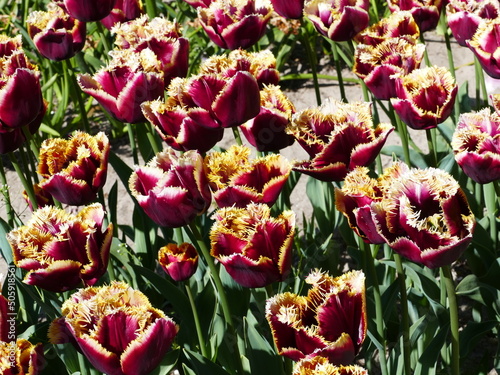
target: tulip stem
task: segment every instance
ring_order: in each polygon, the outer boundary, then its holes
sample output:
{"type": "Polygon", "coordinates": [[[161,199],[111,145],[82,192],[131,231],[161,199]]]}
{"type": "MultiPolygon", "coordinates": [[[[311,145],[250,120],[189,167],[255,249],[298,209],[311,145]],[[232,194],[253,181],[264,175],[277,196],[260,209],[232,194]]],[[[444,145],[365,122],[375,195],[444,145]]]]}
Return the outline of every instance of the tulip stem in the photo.
{"type": "Polygon", "coordinates": [[[432,162],[431,166],[436,167],[438,162],[437,156],[436,143],[436,135],[435,128],[431,129],[426,129],[426,133],[429,151],[429,153],[431,157],[431,162],[432,162]]]}
{"type": "MultiPolygon", "coordinates": [[[[406,126],[401,120],[399,116],[396,113],[394,117],[396,121],[396,128],[401,140],[403,149],[404,156],[404,160],[406,164],[411,165],[409,148],[408,139],[408,134],[406,126]]],[[[391,109],[394,114],[394,110],[391,104],[391,109]]]]}
{"type": "Polygon", "coordinates": [[[128,123],[126,125],[129,138],[130,146],[132,150],[134,164],[137,165],[139,164],[137,147],[136,144],[134,130],[132,126],[132,124],[128,123]]]}
{"type": "Polygon", "coordinates": [[[241,136],[237,127],[232,127],[232,131],[233,131],[234,138],[238,146],[241,146],[242,144],[241,136]]]}
{"type": "MultiPolygon", "coordinates": [[[[236,331],[230,310],[226,294],[217,269],[209,250],[198,228],[194,222],[192,222],[186,227],[191,231],[192,235],[195,239],[199,249],[200,249],[210,270],[211,275],[217,290],[224,317],[229,327],[232,336],[237,338],[236,331]]],[[[241,356],[239,350],[238,344],[235,344],[233,348],[236,351],[238,367],[237,374],[243,375],[244,373],[243,367],[241,361],[241,356]]]]}
{"type": "Polygon", "coordinates": [[[20,167],[17,159],[13,152],[9,152],[8,154],[11,162],[24,188],[28,196],[33,208],[33,211],[37,209],[38,207],[37,201],[36,198],[34,191],[33,185],[28,183],[20,167]]]}
{"type": "Polygon", "coordinates": [[[409,330],[409,316],[407,295],[406,288],[406,284],[405,275],[403,267],[402,260],[399,254],[395,253],[393,254],[396,266],[397,275],[400,286],[401,319],[402,327],[403,348],[404,364],[404,375],[411,375],[410,349],[409,330]]]}
{"type": "Polygon", "coordinates": [[[450,317],[451,339],[452,361],[452,375],[459,375],[460,373],[459,339],[459,329],[458,308],[455,289],[455,285],[453,279],[450,266],[442,266],[442,274],[444,278],[445,283],[448,297],[448,305],[450,317]]]}
{"type": "Polygon", "coordinates": [[[342,74],[342,69],[340,64],[340,60],[337,43],[333,41],[330,41],[330,45],[331,44],[335,62],[335,65],[337,73],[340,91],[342,101],[347,102],[348,102],[345,91],[342,74]]]}
{"type": "MultiPolygon", "coordinates": [[[[309,41],[307,29],[305,25],[301,25],[303,26],[299,30],[299,37],[306,51],[306,54],[311,66],[311,70],[313,79],[316,98],[317,104],[319,107],[321,104],[321,94],[319,88],[319,84],[317,72],[317,64],[316,57],[309,41]]],[[[316,34],[315,32],[314,38],[316,34]]]]}
{"type": "Polygon", "coordinates": [[[90,134],[90,127],[89,122],[87,117],[87,113],[80,88],[75,77],[73,65],[70,60],[63,60],[63,69],[68,72],[68,75],[71,82],[70,90],[73,95],[73,100],[75,100],[80,112],[80,117],[83,124],[84,131],[90,134]]]}
{"type": "MultiPolygon", "coordinates": [[[[452,75],[456,82],[456,75],[454,62],[450,39],[447,28],[447,22],[445,18],[443,13],[441,20],[446,28],[444,33],[446,46],[447,47],[448,63],[449,69],[452,75]]],[[[459,100],[456,99],[454,103],[454,119],[455,125],[458,121],[458,120],[460,113],[460,104],[459,100]]]]}
{"type": "Polygon", "coordinates": [[[188,281],[185,282],[185,287],[190,303],[195,325],[199,343],[202,355],[206,358],[210,359],[209,352],[208,354],[202,331],[198,313],[193,296],[191,288],[188,281]]]}
{"type": "Polygon", "coordinates": [[[3,200],[5,204],[7,219],[9,225],[12,229],[14,226],[14,214],[10,198],[9,188],[6,177],[3,162],[3,160],[0,156],[0,184],[1,182],[0,190],[3,196],[3,200]]]}
{"type": "Polygon", "coordinates": [[[95,22],[97,28],[98,34],[102,37],[100,38],[107,58],[108,58],[110,50],[111,50],[108,43],[108,39],[105,34],[103,26],[101,23],[102,22],[96,21],[98,22],[95,22]]]}
{"type": "Polygon", "coordinates": [[[489,221],[490,236],[493,242],[494,249],[496,250],[498,245],[498,235],[496,219],[496,208],[497,194],[494,182],[483,185],[484,196],[487,213],[489,221]]]}

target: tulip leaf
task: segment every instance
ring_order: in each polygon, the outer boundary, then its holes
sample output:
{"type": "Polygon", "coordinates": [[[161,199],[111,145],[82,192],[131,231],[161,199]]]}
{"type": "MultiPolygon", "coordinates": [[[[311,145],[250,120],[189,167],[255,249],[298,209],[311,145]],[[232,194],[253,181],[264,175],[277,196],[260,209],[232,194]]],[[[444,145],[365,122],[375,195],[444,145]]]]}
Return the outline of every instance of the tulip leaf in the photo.
{"type": "Polygon", "coordinates": [[[112,151],[110,149],[109,156],[109,162],[117,174],[120,180],[126,189],[130,194],[129,184],[128,183],[130,177],[133,171],[133,169],[129,166],[119,157],[112,151]]]}
{"type": "Polygon", "coordinates": [[[328,182],[320,181],[309,176],[306,187],[306,193],[313,207],[313,213],[321,233],[327,234],[332,232],[336,225],[336,216],[334,192],[332,183],[328,182]]]}
{"type": "Polygon", "coordinates": [[[151,372],[150,375],[157,375],[170,374],[170,373],[175,367],[178,361],[180,353],[180,349],[176,349],[168,352],[166,354],[156,369],[151,372]]]}
{"type": "Polygon", "coordinates": [[[186,348],[184,348],[183,351],[186,358],[191,366],[194,370],[193,374],[198,375],[196,374],[211,375],[228,375],[230,374],[218,365],[206,358],[197,353],[186,348]]]}
{"type": "Polygon", "coordinates": [[[441,348],[446,344],[447,337],[449,332],[449,324],[447,323],[446,325],[442,325],[436,332],[436,334],[426,347],[424,351],[421,356],[419,356],[415,370],[414,375],[431,375],[436,373],[436,367],[438,363],[438,357],[439,357],[441,348]]]}
{"type": "Polygon", "coordinates": [[[11,229],[7,222],[5,222],[1,217],[0,220],[0,249],[2,257],[3,257],[7,264],[11,264],[13,262],[12,249],[8,241],[7,240],[7,234],[11,229]]]}
{"type": "Polygon", "coordinates": [[[456,290],[457,295],[462,296],[466,296],[471,299],[480,303],[493,310],[496,315],[500,316],[500,290],[493,287],[480,281],[480,279],[476,275],[470,274],[472,275],[468,275],[457,285],[456,290]]]}
{"type": "MultiPolygon", "coordinates": [[[[399,160],[404,160],[404,154],[402,146],[392,145],[386,145],[382,148],[381,153],[383,155],[391,156],[395,155],[399,160]]],[[[412,166],[424,169],[428,167],[427,163],[423,157],[423,155],[417,152],[410,148],[410,158],[412,166]]]]}
{"type": "Polygon", "coordinates": [[[483,322],[469,322],[465,328],[460,332],[460,357],[464,358],[468,356],[476,347],[478,341],[495,328],[500,324],[498,321],[487,321],[483,322]]]}

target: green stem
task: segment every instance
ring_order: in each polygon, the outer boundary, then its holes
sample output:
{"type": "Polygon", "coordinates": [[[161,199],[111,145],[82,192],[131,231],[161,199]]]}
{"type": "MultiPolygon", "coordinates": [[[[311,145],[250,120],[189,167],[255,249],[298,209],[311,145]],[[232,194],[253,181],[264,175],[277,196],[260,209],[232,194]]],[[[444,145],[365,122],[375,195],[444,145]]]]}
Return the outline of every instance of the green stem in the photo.
{"type": "Polygon", "coordinates": [[[201,351],[202,355],[206,358],[210,359],[209,353],[208,353],[202,331],[200,322],[199,317],[195,303],[190,285],[186,280],[185,287],[191,307],[194,319],[195,325],[196,330],[201,351]]]}
{"type": "Polygon", "coordinates": [[[132,126],[132,124],[128,123],[126,125],[129,138],[130,146],[132,150],[133,160],[134,164],[137,165],[139,164],[138,153],[137,147],[136,144],[134,130],[132,126]]]}
{"type": "Polygon", "coordinates": [[[82,375],[88,375],[87,367],[85,362],[85,358],[84,355],[79,352],[77,352],[78,361],[80,373],[82,375]]]}
{"type": "Polygon", "coordinates": [[[151,19],[155,17],[156,17],[157,13],[156,3],[155,0],[146,0],[146,9],[148,17],[151,19]]]}
{"type": "Polygon", "coordinates": [[[38,207],[37,201],[36,198],[34,191],[33,185],[28,183],[23,172],[20,167],[17,159],[13,152],[8,153],[11,162],[28,196],[33,208],[33,211],[37,209],[38,207]]]}
{"type": "MultiPolygon", "coordinates": [[[[225,291],[225,290],[221,281],[218,270],[211,255],[208,247],[203,239],[201,234],[198,228],[194,222],[191,222],[186,228],[190,230],[210,270],[211,276],[215,284],[218,294],[224,317],[229,327],[231,335],[236,338],[236,331],[234,323],[225,291]]],[[[237,374],[244,374],[241,358],[238,345],[235,343],[234,348],[238,357],[238,367],[237,374]]]]}
{"type": "Polygon", "coordinates": [[[68,74],[71,82],[71,86],[70,90],[74,101],[78,106],[80,113],[80,118],[83,123],[83,127],[85,132],[90,134],[90,127],[88,119],[84,101],[82,95],[82,93],[77,82],[74,72],[73,65],[70,60],[63,60],[63,68],[68,71],[68,74]]]}
{"type": "Polygon", "coordinates": [[[182,228],[179,227],[174,229],[175,237],[177,244],[182,244],[184,241],[184,237],[182,232],[182,228]]]}
{"type": "Polygon", "coordinates": [[[451,339],[452,359],[452,375],[460,375],[460,364],[459,341],[459,329],[458,308],[455,290],[455,286],[451,272],[450,266],[443,266],[442,269],[447,291],[448,299],[448,303],[450,318],[451,339]]]}
{"type": "Polygon", "coordinates": [[[403,349],[404,371],[404,375],[411,375],[410,347],[409,334],[409,321],[408,302],[406,288],[406,284],[405,275],[401,258],[399,254],[395,253],[393,254],[396,266],[397,275],[400,286],[400,290],[401,314],[402,332],[403,340],[403,349]]]}
{"type": "MultiPolygon", "coordinates": [[[[456,75],[454,62],[450,39],[448,32],[446,29],[444,33],[445,37],[445,41],[447,49],[448,61],[448,63],[449,69],[452,75],[456,82],[456,75]]],[[[460,102],[457,98],[454,103],[454,119],[455,125],[458,121],[458,120],[460,113],[460,102]]],[[[442,19],[444,19],[443,16],[442,19]]]]}
{"type": "MultiPolygon", "coordinates": [[[[431,65],[427,49],[426,47],[424,50],[424,60],[427,67],[431,67],[431,65]]],[[[425,45],[426,45],[425,40],[423,34],[424,33],[420,33],[420,42],[425,45]]]]}
{"type": "Polygon", "coordinates": [[[299,36],[302,43],[306,51],[306,54],[311,67],[311,70],[313,79],[317,105],[321,105],[321,94],[319,88],[319,84],[317,72],[317,62],[315,54],[313,52],[313,48],[311,48],[311,44],[309,41],[307,30],[305,25],[302,25],[299,31],[299,36]]]}
{"type": "Polygon", "coordinates": [[[1,190],[5,204],[7,219],[9,225],[12,229],[14,226],[14,213],[11,202],[10,198],[9,187],[7,181],[4,167],[3,160],[0,156],[0,176],[1,190]]]}
{"type": "Polygon", "coordinates": [[[337,73],[339,85],[341,98],[343,102],[348,102],[347,99],[345,91],[342,73],[342,68],[341,68],[339,55],[337,43],[331,40],[331,44],[335,62],[335,65],[337,73]]]}
{"type": "Polygon", "coordinates": [[[432,167],[437,167],[438,160],[437,160],[436,139],[436,129],[434,128],[432,129],[426,129],[427,143],[428,141],[429,154],[431,155],[432,167]]]}
{"type": "Polygon", "coordinates": [[[101,22],[97,21],[96,24],[97,29],[99,36],[100,34],[100,39],[103,45],[104,51],[106,55],[106,57],[107,59],[111,50],[111,49],[108,42],[108,37],[105,33],[105,31],[103,25],[102,26],[101,22]]]}
{"type": "Polygon", "coordinates": [[[156,135],[156,133],[151,124],[145,124],[145,125],[147,129],[147,137],[150,143],[152,148],[155,155],[158,154],[161,150],[161,146],[157,140],[156,135]]]}
{"type": "Polygon", "coordinates": [[[483,184],[484,195],[486,208],[489,222],[490,236],[493,242],[494,248],[494,253],[498,247],[498,237],[497,224],[496,213],[497,211],[496,206],[497,198],[498,198],[494,183],[483,184]]]}
{"type": "MultiPolygon", "coordinates": [[[[401,140],[403,149],[404,156],[404,160],[406,164],[411,165],[411,162],[409,149],[408,134],[406,124],[401,121],[400,117],[399,117],[396,113],[394,117],[396,121],[396,128],[401,140]]],[[[394,110],[391,104],[391,108],[394,113],[394,110]]]]}
{"type": "Polygon", "coordinates": [[[241,146],[242,144],[241,136],[237,127],[232,127],[232,129],[235,141],[236,141],[237,145],[241,146]]]}

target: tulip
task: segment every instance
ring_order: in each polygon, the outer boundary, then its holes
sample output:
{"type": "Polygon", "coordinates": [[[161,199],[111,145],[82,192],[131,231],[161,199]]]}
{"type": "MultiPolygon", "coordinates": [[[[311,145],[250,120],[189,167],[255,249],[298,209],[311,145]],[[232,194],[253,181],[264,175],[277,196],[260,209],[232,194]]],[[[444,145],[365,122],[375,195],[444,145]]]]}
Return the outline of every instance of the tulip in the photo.
{"type": "Polygon", "coordinates": [[[194,246],[188,243],[183,243],[179,245],[171,243],[159,249],[158,259],[159,263],[163,269],[170,277],[176,281],[183,281],[189,279],[196,271],[198,264],[198,254],[194,246]]]}
{"type": "Polygon", "coordinates": [[[500,145],[498,141],[500,134],[500,114],[491,112],[489,108],[484,109],[477,113],[467,113],[461,114],[455,131],[452,140],[452,146],[457,164],[462,168],[466,175],[473,179],[476,183],[485,184],[500,179],[500,145]]]}
{"type": "Polygon", "coordinates": [[[15,37],[11,37],[4,34],[0,34],[0,57],[6,57],[11,55],[16,51],[22,51],[22,37],[20,34],[15,37]]]}
{"type": "Polygon", "coordinates": [[[446,68],[433,66],[415,70],[408,75],[400,77],[396,82],[396,86],[397,98],[392,98],[391,102],[396,112],[407,125],[414,129],[428,129],[436,127],[439,123],[443,122],[451,114],[458,88],[452,75],[446,68]]]}
{"type": "Polygon", "coordinates": [[[446,10],[448,25],[452,33],[459,45],[463,46],[467,46],[467,42],[472,38],[483,20],[489,20],[494,19],[500,16],[500,5],[497,0],[449,0],[449,2],[446,6],[446,10]]]}
{"type": "Polygon", "coordinates": [[[72,57],[84,47],[86,35],[86,24],[70,16],[61,8],[50,3],[47,12],[39,11],[32,12],[27,19],[27,26],[28,32],[40,54],[48,59],[58,61],[68,59],[72,57]]]}
{"type": "MultiPolygon", "coordinates": [[[[53,197],[47,191],[42,189],[39,184],[34,184],[33,187],[37,205],[38,209],[47,206],[53,206],[54,204],[53,197]]],[[[34,211],[34,208],[31,201],[30,201],[28,193],[24,189],[23,193],[23,197],[31,211],[34,211]]]]}
{"type": "Polygon", "coordinates": [[[483,69],[487,74],[493,78],[498,79],[500,78],[500,39],[498,36],[500,33],[500,17],[488,22],[485,21],[480,24],[476,32],[470,41],[466,42],[477,58],[483,69]]]}
{"type": "Polygon", "coordinates": [[[387,4],[392,13],[397,13],[403,11],[410,11],[419,27],[421,33],[434,29],[437,25],[440,17],[440,13],[445,3],[445,0],[389,0],[387,4]]]}
{"type": "Polygon", "coordinates": [[[295,19],[300,19],[303,14],[304,2],[306,1],[302,0],[271,0],[274,10],[281,16],[286,18],[295,19]]]}
{"type": "Polygon", "coordinates": [[[266,50],[255,52],[248,52],[241,49],[231,51],[227,56],[214,55],[210,57],[201,64],[199,71],[200,74],[219,74],[225,77],[230,78],[240,71],[247,71],[256,79],[261,90],[267,85],[277,85],[280,79],[279,72],[276,68],[276,59],[270,50],[266,50]]]}
{"type": "Polygon", "coordinates": [[[109,65],[99,70],[93,77],[88,74],[82,74],[78,76],[78,83],[82,90],[93,97],[114,117],[120,121],[130,123],[137,123],[145,120],[140,107],[141,103],[162,97],[164,90],[164,76],[160,68],[160,64],[153,52],[149,49],[145,49],[140,52],[135,52],[129,48],[125,50],[114,51],[113,58],[109,65]]]}
{"type": "Polygon", "coordinates": [[[130,49],[139,53],[144,50],[148,49],[153,52],[159,62],[159,66],[164,75],[164,86],[166,88],[174,77],[182,77],[186,76],[188,70],[189,50],[189,43],[187,39],[182,37],[181,30],[178,23],[169,21],[163,17],[156,17],[151,20],[145,15],[132,21],[120,24],[113,28],[112,31],[116,36],[115,44],[121,49],[130,49]]]}
{"type": "Polygon", "coordinates": [[[258,3],[252,0],[213,0],[208,8],[201,7],[197,8],[198,12],[198,18],[203,28],[211,40],[218,46],[225,49],[249,48],[259,41],[265,32],[266,26],[272,14],[272,7],[268,0],[264,0],[258,3]]]}
{"type": "Polygon", "coordinates": [[[8,342],[4,341],[0,341],[0,374],[5,375],[37,375],[42,372],[45,361],[43,351],[43,347],[41,343],[34,345],[27,340],[23,339],[16,339],[18,340],[8,342]],[[11,358],[15,359],[12,362],[11,358]]]}
{"type": "Polygon", "coordinates": [[[50,291],[59,292],[73,289],[82,285],[94,285],[105,272],[107,267],[112,237],[112,224],[103,230],[104,210],[100,204],[95,204],[85,207],[75,215],[67,213],[64,210],[49,206],[36,210],[27,224],[8,233],[7,238],[13,250],[14,263],[18,267],[29,271],[23,280],[26,284],[35,285],[50,291]]]}
{"type": "Polygon", "coordinates": [[[424,55],[425,44],[416,44],[416,41],[409,41],[409,37],[405,38],[400,37],[387,39],[374,46],[362,44],[356,45],[355,58],[353,72],[364,81],[366,85],[377,99],[386,100],[397,96],[396,87],[397,77],[406,75],[415,69],[419,67],[424,55]]]}
{"type": "Polygon", "coordinates": [[[0,133],[4,133],[13,131],[13,129],[28,125],[38,119],[45,106],[42,96],[39,78],[40,74],[36,67],[29,62],[26,56],[21,49],[16,49],[9,55],[0,56],[0,65],[2,68],[0,72],[0,133]]]}
{"type": "Polygon", "coordinates": [[[500,94],[492,94],[490,97],[492,101],[492,104],[497,114],[500,116],[500,94]]]}
{"type": "Polygon", "coordinates": [[[196,8],[200,7],[207,8],[209,7],[213,0],[183,0],[187,3],[192,6],[196,8]]]}
{"type": "Polygon", "coordinates": [[[71,17],[83,22],[98,21],[104,18],[110,14],[115,5],[116,0],[87,0],[83,1],[79,0],[62,0],[63,6],[71,17]]]}
{"type": "Polygon", "coordinates": [[[139,17],[143,14],[143,8],[141,0],[116,0],[114,7],[108,16],[107,16],[99,21],[107,28],[111,30],[115,25],[129,21],[133,20],[139,17]]]}
{"type": "Polygon", "coordinates": [[[365,289],[365,278],[362,271],[352,271],[335,278],[316,270],[311,272],[305,281],[311,286],[307,296],[301,296],[289,292],[276,295],[266,301],[266,317],[271,328],[275,344],[280,354],[297,361],[304,359],[309,360],[315,357],[325,357],[333,366],[346,365],[352,362],[359,351],[365,339],[367,328],[365,289]]]}
{"type": "Polygon", "coordinates": [[[261,99],[261,106],[259,114],[255,117],[242,125],[241,129],[248,142],[259,151],[276,151],[287,147],[294,143],[294,139],[291,135],[287,134],[285,130],[291,123],[292,116],[295,112],[295,108],[293,104],[285,95],[278,86],[270,85],[265,87],[260,91],[261,99]]]}
{"type": "Polygon", "coordinates": [[[38,172],[43,178],[39,185],[41,189],[49,193],[60,202],[70,205],[83,205],[95,201],[98,191],[103,187],[106,180],[108,159],[110,144],[105,134],[101,132],[94,136],[81,132],[76,132],[69,140],[54,138],[44,140],[40,149],[38,172]]]}
{"type": "Polygon", "coordinates": [[[324,357],[317,356],[310,359],[303,359],[298,362],[294,370],[293,375],[368,375],[367,370],[359,366],[355,365],[341,366],[337,366],[332,364],[324,357]]]}
{"type": "Polygon", "coordinates": [[[368,12],[369,0],[348,0],[344,1],[330,0],[312,0],[306,2],[304,6],[304,14],[313,24],[318,32],[332,40],[338,42],[351,40],[355,35],[364,29],[369,25],[369,17],[368,12]]]}
{"type": "Polygon", "coordinates": [[[400,11],[402,12],[392,13],[387,17],[382,19],[377,23],[365,29],[355,36],[355,41],[359,44],[363,44],[375,46],[387,39],[396,38],[403,38],[408,39],[409,42],[413,42],[419,39],[420,33],[419,29],[411,13],[407,11],[400,11]]]}
{"type": "Polygon", "coordinates": [[[313,159],[295,162],[293,169],[324,181],[341,181],[349,171],[358,166],[367,166],[373,162],[383,146],[388,136],[394,129],[390,124],[381,124],[374,130],[371,115],[370,104],[361,102],[343,103],[330,99],[318,108],[304,110],[296,114],[292,121],[292,125],[287,129],[287,133],[292,134],[297,141],[313,159]]]}
{"type": "Polygon", "coordinates": [[[54,344],[60,344],[70,342],[87,357],[89,361],[98,371],[110,375],[147,375],[157,367],[170,347],[178,331],[178,327],[172,319],[168,317],[160,310],[153,307],[146,296],[142,292],[133,289],[123,282],[114,282],[110,285],[82,289],[72,295],[62,306],[62,317],[55,320],[51,323],[48,334],[50,342],[54,344]]]}
{"type": "Polygon", "coordinates": [[[180,227],[190,223],[194,218],[207,210],[211,201],[211,195],[204,169],[203,157],[197,152],[189,151],[178,157],[173,150],[169,148],[157,154],[145,167],[136,167],[129,180],[129,187],[133,195],[149,217],[160,226],[173,227],[180,227]]]}
{"type": "Polygon", "coordinates": [[[232,146],[225,152],[213,152],[206,157],[207,177],[214,192],[214,199],[219,207],[235,207],[244,208],[250,203],[264,203],[271,206],[275,203],[290,174],[292,166],[285,158],[280,155],[274,154],[255,159],[249,160],[251,150],[244,146],[232,146]]]}
{"type": "Polygon", "coordinates": [[[221,263],[232,278],[239,284],[245,287],[252,288],[263,287],[277,281],[282,281],[286,279],[291,269],[291,253],[295,231],[295,214],[291,211],[285,211],[276,218],[270,216],[270,209],[267,205],[250,203],[246,208],[225,207],[219,210],[214,214],[215,221],[210,232],[211,248],[211,254],[221,263]]]}

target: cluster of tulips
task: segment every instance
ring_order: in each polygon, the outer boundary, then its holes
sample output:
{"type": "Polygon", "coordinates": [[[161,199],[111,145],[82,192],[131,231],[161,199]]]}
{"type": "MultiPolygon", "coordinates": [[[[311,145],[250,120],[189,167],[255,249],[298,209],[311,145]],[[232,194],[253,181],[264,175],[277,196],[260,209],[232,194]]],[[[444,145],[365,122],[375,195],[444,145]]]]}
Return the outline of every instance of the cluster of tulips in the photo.
{"type": "MultiPolygon", "coordinates": [[[[269,332],[258,339],[287,360],[280,363],[281,374],[369,374],[356,360],[370,331],[368,311],[375,311],[377,324],[383,323],[383,310],[366,307],[370,300],[380,304],[379,285],[369,285],[374,296],[366,299],[365,272],[375,281],[372,270],[324,270],[314,267],[298,272],[297,247],[305,246],[291,205],[278,201],[294,187],[293,176],[304,175],[322,185],[333,198],[330,203],[357,236],[353,243],[376,259],[380,246],[390,249],[401,285],[401,315],[408,316],[402,256],[420,267],[439,270],[450,321],[452,374],[459,375],[458,309],[450,266],[464,255],[473,240],[477,210],[469,204],[471,183],[497,187],[500,179],[500,94],[490,96],[493,106],[460,114],[454,70],[422,63],[427,58],[423,35],[447,17],[449,28],[458,43],[471,49],[483,71],[494,80],[500,77],[500,4],[492,0],[388,0],[389,14],[381,19],[368,0],[253,1],[249,0],[186,0],[198,31],[206,35],[221,53],[204,57],[197,67],[190,66],[192,42],[178,21],[154,13],[154,2],[146,2],[147,14],[140,0],[64,0],[30,13],[24,26],[39,55],[54,61],[68,60],[92,48],[87,29],[97,27],[100,37],[114,39],[98,71],[78,71],[74,88],[97,102],[109,118],[127,128],[137,165],[123,169],[122,177],[137,209],[134,214],[153,227],[144,237],[147,254],[155,253],[153,274],[165,270],[169,284],[187,290],[196,327],[198,358],[189,346],[185,349],[186,363],[198,363],[198,373],[256,374],[241,349],[249,338],[238,332],[225,289],[229,282],[244,295],[252,291],[249,305],[256,305],[269,332]],[[298,111],[279,84],[282,77],[275,55],[269,50],[256,48],[277,17],[286,24],[300,19],[302,42],[312,39],[306,34],[315,29],[334,50],[337,61],[341,47],[352,53],[351,68],[374,102],[347,102],[329,98],[317,106],[298,111]],[[222,316],[227,333],[215,340],[233,340],[234,363],[209,350],[192,295],[193,287],[205,302],[212,288],[220,305],[212,319],[222,316]],[[451,172],[439,168],[435,129],[453,116],[458,120],[448,142],[462,178],[460,184],[451,172]],[[407,128],[426,131],[435,165],[417,169],[410,156],[407,128]],[[401,137],[403,158],[382,169],[379,156],[394,130],[401,137]],[[151,159],[140,163],[134,141],[146,132],[151,159]],[[290,161],[279,153],[296,142],[310,158],[290,161]],[[374,103],[384,108],[386,100],[390,123],[380,123],[372,113],[374,103]],[[238,144],[225,150],[217,147],[230,127],[238,144]],[[161,246],[152,240],[160,230],[163,236],[161,246]]],[[[113,375],[150,374],[161,364],[183,330],[183,315],[167,316],[165,303],[156,309],[134,279],[122,275],[134,268],[129,264],[115,265],[119,226],[108,216],[102,191],[108,176],[112,139],[95,124],[64,137],[48,137],[39,130],[49,114],[42,92],[41,74],[25,53],[21,36],[0,35],[0,152],[16,160],[14,152],[27,153],[36,177],[24,179],[24,197],[33,215],[23,224],[10,212],[6,236],[19,277],[46,306],[61,298],[56,317],[44,312],[51,321],[46,340],[51,345],[70,344],[100,372],[113,375]]],[[[13,348],[8,337],[9,301],[0,295],[0,374],[41,374],[46,364],[43,346],[19,337],[13,348]]],[[[408,320],[402,319],[402,360],[405,375],[411,375],[408,320]]],[[[493,242],[497,247],[497,200],[485,207],[493,242]]],[[[372,330],[377,333],[380,367],[383,375],[388,374],[382,324],[372,330]]],[[[196,373],[184,363],[172,366],[187,374],[196,373]]],[[[331,234],[340,229],[332,223],[331,234]]]]}

